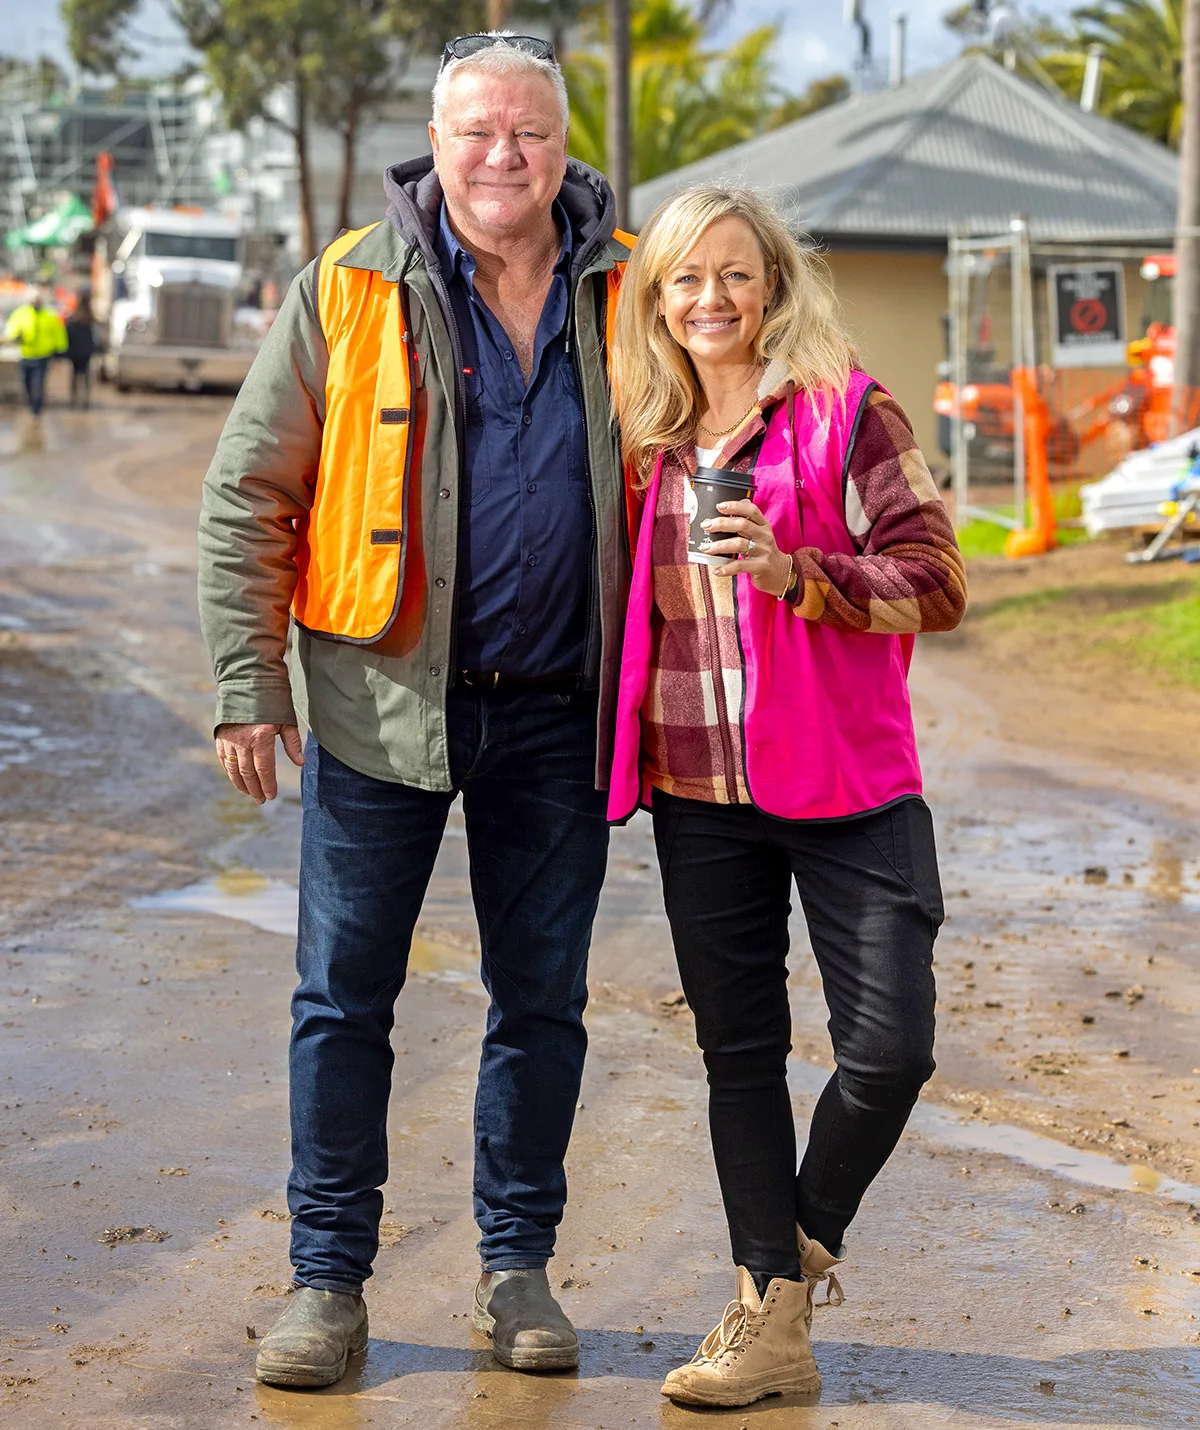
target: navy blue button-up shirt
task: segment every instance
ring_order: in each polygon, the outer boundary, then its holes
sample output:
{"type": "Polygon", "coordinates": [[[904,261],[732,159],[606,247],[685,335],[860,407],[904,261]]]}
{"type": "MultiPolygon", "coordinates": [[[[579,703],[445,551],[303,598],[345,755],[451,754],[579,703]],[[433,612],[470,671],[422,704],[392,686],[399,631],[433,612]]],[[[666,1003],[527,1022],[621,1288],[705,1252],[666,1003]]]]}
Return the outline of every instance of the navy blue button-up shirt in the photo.
{"type": "Polygon", "coordinates": [[[490,671],[521,677],[579,673],[583,668],[592,555],[592,524],[583,411],[568,344],[569,270],[572,247],[570,226],[557,203],[553,212],[563,237],[562,248],[536,333],[532,373],[527,384],[507,333],[474,288],[475,261],[454,236],[443,203],[436,250],[447,284],[462,351],[467,402],[461,490],[455,664],[459,670],[490,671]]]}

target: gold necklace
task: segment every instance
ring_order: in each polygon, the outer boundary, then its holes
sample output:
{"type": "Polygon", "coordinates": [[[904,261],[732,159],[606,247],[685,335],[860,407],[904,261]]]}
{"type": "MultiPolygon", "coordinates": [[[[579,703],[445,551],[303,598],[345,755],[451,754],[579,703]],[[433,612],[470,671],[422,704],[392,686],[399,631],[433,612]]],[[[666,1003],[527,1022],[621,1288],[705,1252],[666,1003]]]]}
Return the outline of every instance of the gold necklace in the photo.
{"type": "Polygon", "coordinates": [[[697,426],[712,437],[718,438],[729,435],[739,427],[759,405],[757,397],[740,417],[728,427],[719,431],[711,428],[697,419],[697,426]]]}

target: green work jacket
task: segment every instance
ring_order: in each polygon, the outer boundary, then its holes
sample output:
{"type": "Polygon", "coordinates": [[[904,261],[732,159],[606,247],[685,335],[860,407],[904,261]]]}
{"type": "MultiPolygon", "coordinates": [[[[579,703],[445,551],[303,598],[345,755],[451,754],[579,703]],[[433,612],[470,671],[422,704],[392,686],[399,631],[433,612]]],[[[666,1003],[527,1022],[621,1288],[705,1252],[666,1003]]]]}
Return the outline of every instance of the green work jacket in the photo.
{"type": "MultiPolygon", "coordinates": [[[[423,553],[424,567],[410,561],[398,618],[379,641],[366,645],[322,637],[296,625],[289,615],[296,578],[297,522],[310,507],[321,448],[328,354],[317,311],[317,258],[296,278],[233,406],[204,482],[199,539],[200,618],[217,680],[216,723],[293,723],[301,715],[322,747],[363,774],[432,791],[451,789],[445,704],[453,668],[454,598],[459,545],[461,449],[449,302],[432,243],[443,197],[428,155],[388,171],[389,221],[379,224],[337,262],[378,272],[388,281],[404,281],[418,379],[414,499],[408,520],[420,523],[419,537],[407,549],[423,553]]],[[[570,314],[584,413],[594,527],[591,612],[585,684],[599,690],[597,784],[606,787],[631,562],[619,441],[611,418],[604,335],[607,274],[630,250],[613,237],[615,214],[611,190],[601,175],[572,159],[558,198],[573,227],[570,314]]]]}

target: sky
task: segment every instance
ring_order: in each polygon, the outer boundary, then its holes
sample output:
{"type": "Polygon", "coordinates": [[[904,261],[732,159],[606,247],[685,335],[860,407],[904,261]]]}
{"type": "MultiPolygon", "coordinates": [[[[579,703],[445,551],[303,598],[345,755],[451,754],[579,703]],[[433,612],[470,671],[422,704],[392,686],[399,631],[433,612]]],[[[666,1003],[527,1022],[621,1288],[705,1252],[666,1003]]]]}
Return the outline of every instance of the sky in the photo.
{"type": "MultiPolygon", "coordinates": [[[[837,72],[848,73],[857,49],[857,30],[844,24],[842,0],[734,0],[732,14],[713,38],[723,43],[764,23],[781,22],[783,31],[776,52],[778,80],[785,89],[799,92],[812,79],[837,72]]],[[[941,15],[954,4],[951,0],[865,0],[865,14],[873,30],[876,59],[886,73],[892,15],[901,9],[908,14],[908,68],[911,73],[946,63],[959,52],[959,42],[941,23],[941,15]]],[[[62,62],[68,59],[64,31],[53,0],[34,5],[27,0],[0,0],[0,49],[28,59],[45,52],[62,62]]],[[[164,0],[145,0],[133,27],[144,52],[138,69],[148,73],[172,68],[187,53],[167,15],[164,0]]],[[[1073,8],[1069,0],[1038,0],[1037,10],[1059,16],[1073,8]]],[[[1029,0],[1021,8],[1030,10],[1029,0]]]]}

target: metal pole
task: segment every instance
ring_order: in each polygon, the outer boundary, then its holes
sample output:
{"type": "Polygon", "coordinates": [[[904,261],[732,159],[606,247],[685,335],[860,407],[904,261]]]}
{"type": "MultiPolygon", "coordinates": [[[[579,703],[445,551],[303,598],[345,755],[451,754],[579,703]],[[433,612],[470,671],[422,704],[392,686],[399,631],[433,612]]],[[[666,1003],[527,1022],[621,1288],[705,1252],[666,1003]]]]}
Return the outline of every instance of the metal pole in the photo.
{"type": "Polygon", "coordinates": [[[1098,44],[1094,44],[1089,47],[1081,90],[1080,103],[1081,110],[1089,113],[1094,111],[1099,92],[1101,73],[1101,61],[1104,49],[1098,44]]]}
{"type": "Polygon", "coordinates": [[[152,86],[147,93],[147,105],[159,184],[172,182],[171,164],[158,96],[152,86]]]}
{"type": "Polygon", "coordinates": [[[1185,0],[1182,75],[1182,114],[1176,242],[1177,275],[1173,287],[1176,331],[1175,388],[1175,430],[1179,432],[1190,418],[1191,397],[1200,386],[1200,0],[1185,0]]]}
{"type": "MultiPolygon", "coordinates": [[[[1016,368],[1026,366],[1026,345],[1024,339],[1025,313],[1024,287],[1025,271],[1022,256],[1023,221],[1018,218],[1010,221],[1011,352],[1012,366],[1016,368]]],[[[1013,379],[1013,481],[1014,515],[1020,530],[1026,526],[1026,461],[1024,407],[1020,384],[1013,379]]]]}
{"type": "Polygon", "coordinates": [[[607,175],[615,197],[617,227],[628,228],[631,178],[629,117],[630,105],[630,0],[607,0],[609,35],[609,60],[606,105],[607,175]]]}
{"type": "Polygon", "coordinates": [[[966,344],[967,338],[967,272],[963,262],[966,256],[959,245],[959,236],[952,231],[948,239],[949,294],[950,298],[950,353],[954,400],[951,416],[951,455],[957,527],[965,527],[969,500],[968,455],[962,416],[962,394],[968,380],[966,344]]]}
{"type": "Polygon", "coordinates": [[[906,46],[907,16],[906,12],[895,12],[892,18],[891,46],[889,60],[889,85],[894,87],[904,84],[906,77],[906,46]]]}

